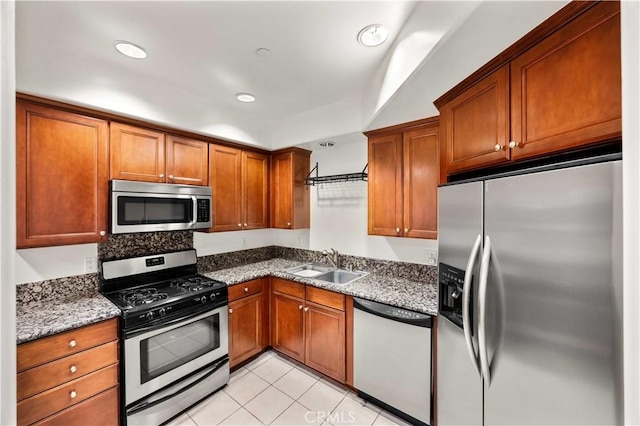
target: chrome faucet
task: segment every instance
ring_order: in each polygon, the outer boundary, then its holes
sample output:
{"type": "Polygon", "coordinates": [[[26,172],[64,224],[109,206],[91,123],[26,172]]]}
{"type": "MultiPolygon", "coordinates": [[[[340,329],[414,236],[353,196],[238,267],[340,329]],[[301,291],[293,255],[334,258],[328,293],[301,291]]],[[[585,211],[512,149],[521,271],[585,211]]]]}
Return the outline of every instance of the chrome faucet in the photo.
{"type": "Polygon", "coordinates": [[[324,250],[322,251],[322,255],[326,257],[329,261],[333,268],[338,269],[339,269],[339,252],[332,248],[330,248],[330,251],[324,250]]]}

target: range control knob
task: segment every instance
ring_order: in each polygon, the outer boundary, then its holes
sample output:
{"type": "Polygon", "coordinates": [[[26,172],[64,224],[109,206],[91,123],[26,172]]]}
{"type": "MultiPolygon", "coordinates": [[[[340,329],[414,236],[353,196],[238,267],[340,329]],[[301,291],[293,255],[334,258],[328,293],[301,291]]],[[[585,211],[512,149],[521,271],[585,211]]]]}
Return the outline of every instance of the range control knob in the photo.
{"type": "Polygon", "coordinates": [[[210,296],[210,300],[213,301],[215,299],[215,295],[213,292],[210,296]]]}
{"type": "Polygon", "coordinates": [[[159,314],[161,317],[165,316],[166,312],[165,308],[160,308],[159,310],[159,314]]]}
{"type": "Polygon", "coordinates": [[[202,304],[206,303],[207,299],[206,296],[202,296],[200,299],[201,303],[204,303],[202,304]]]}
{"type": "Polygon", "coordinates": [[[154,318],[154,313],[151,311],[149,312],[145,315],[146,319],[150,320],[154,318]]]}

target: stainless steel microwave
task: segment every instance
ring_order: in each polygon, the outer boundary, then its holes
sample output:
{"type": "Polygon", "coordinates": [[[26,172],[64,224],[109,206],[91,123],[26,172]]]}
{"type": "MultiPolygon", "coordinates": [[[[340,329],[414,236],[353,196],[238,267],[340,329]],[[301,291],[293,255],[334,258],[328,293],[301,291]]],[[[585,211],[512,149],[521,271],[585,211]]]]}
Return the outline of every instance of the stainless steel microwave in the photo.
{"type": "Polygon", "coordinates": [[[205,229],[212,227],[212,188],[203,186],[137,182],[133,181],[110,180],[111,234],[182,230],[205,229]]]}

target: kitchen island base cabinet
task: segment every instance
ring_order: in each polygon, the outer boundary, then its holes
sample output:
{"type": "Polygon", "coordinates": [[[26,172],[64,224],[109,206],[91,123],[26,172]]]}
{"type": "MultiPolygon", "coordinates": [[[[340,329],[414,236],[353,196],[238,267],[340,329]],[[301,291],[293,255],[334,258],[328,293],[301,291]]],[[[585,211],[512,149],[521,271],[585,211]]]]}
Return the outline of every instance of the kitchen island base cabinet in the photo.
{"type": "Polygon", "coordinates": [[[258,279],[232,286],[229,289],[229,348],[230,368],[234,367],[263,351],[268,345],[268,332],[268,279],[258,279]]]}
{"type": "Polygon", "coordinates": [[[322,289],[285,280],[272,278],[272,348],[342,383],[346,381],[346,336],[344,295],[322,289]]]}

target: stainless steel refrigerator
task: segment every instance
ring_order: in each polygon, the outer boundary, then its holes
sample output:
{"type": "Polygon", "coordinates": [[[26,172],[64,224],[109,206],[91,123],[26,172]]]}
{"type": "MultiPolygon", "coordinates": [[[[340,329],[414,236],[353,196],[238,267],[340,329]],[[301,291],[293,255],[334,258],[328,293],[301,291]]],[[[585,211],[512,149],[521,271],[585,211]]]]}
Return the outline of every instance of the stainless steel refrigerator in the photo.
{"type": "Polygon", "coordinates": [[[622,425],[622,234],[621,161],[619,155],[610,155],[464,183],[447,185],[439,187],[439,316],[437,326],[437,417],[439,426],[461,425],[622,425]]]}

